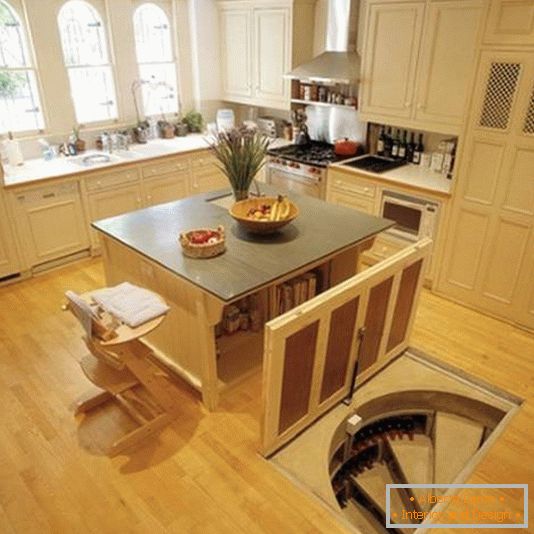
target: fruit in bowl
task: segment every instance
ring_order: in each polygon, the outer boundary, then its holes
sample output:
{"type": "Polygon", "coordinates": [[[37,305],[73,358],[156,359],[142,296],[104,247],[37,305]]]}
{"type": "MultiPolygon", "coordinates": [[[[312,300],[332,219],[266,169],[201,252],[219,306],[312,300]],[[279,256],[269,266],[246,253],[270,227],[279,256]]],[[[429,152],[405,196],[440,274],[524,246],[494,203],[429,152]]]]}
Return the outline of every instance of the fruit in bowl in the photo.
{"type": "Polygon", "coordinates": [[[250,219],[262,221],[282,221],[289,217],[291,210],[291,206],[288,198],[282,195],[278,195],[277,200],[272,204],[263,203],[256,207],[251,207],[248,212],[247,215],[250,219]]]}
{"type": "Polygon", "coordinates": [[[225,248],[225,235],[223,226],[218,226],[217,229],[204,228],[196,229],[181,233],[179,239],[184,254],[190,257],[197,258],[208,258],[216,256],[224,252],[225,248]]]}
{"type": "Polygon", "coordinates": [[[288,224],[298,216],[299,211],[296,205],[283,195],[279,195],[275,197],[253,197],[235,203],[230,209],[230,215],[238,222],[240,226],[250,232],[260,234],[266,234],[273,233],[288,224]]]}

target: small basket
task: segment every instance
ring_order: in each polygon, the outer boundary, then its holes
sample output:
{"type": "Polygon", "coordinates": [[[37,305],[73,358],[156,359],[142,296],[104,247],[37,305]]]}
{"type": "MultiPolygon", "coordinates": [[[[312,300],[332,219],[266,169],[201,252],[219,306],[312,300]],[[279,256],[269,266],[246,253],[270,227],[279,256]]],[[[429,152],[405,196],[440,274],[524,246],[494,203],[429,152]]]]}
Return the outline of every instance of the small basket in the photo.
{"type": "Polygon", "coordinates": [[[179,239],[184,254],[189,257],[194,258],[210,258],[222,254],[225,250],[225,236],[224,227],[218,225],[217,229],[201,228],[188,231],[180,234],[179,239]],[[219,234],[220,238],[216,243],[205,243],[199,244],[191,243],[190,239],[191,233],[200,231],[215,231],[219,234]]]}

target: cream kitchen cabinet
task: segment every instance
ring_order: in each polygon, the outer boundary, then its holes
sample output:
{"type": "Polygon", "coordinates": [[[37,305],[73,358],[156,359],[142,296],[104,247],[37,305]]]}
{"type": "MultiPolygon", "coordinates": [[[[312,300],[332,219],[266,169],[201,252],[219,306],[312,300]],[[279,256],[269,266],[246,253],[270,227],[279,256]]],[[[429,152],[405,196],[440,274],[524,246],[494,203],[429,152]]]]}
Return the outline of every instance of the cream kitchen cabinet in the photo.
{"type": "Polygon", "coordinates": [[[252,97],[252,53],[251,48],[252,36],[252,17],[250,9],[240,9],[231,6],[221,9],[220,15],[221,43],[223,74],[223,99],[236,102],[249,101],[252,97]]]}
{"type": "Polygon", "coordinates": [[[13,231],[11,227],[10,218],[8,215],[7,208],[2,197],[2,193],[0,191],[0,283],[5,278],[20,272],[21,268],[15,244],[13,231]]]}
{"type": "Polygon", "coordinates": [[[264,8],[253,10],[254,32],[254,44],[253,48],[254,66],[254,98],[265,107],[285,108],[288,106],[289,99],[290,83],[283,77],[290,68],[290,10],[286,8],[264,8]]]}
{"type": "Polygon", "coordinates": [[[327,201],[340,206],[348,207],[374,215],[378,213],[378,206],[377,202],[379,197],[378,188],[375,184],[367,180],[359,178],[352,174],[348,174],[334,170],[329,170],[327,181],[327,201]]]}
{"type": "MultiPolygon", "coordinates": [[[[143,207],[143,192],[140,183],[134,183],[129,185],[123,185],[117,188],[100,190],[92,192],[87,196],[87,200],[89,211],[89,218],[90,222],[110,217],[137,210],[143,207]]],[[[93,247],[98,248],[99,244],[98,238],[95,231],[91,229],[91,239],[93,247]]]]}
{"type": "Polygon", "coordinates": [[[86,226],[83,206],[77,181],[68,181],[46,186],[22,188],[10,192],[15,224],[26,266],[32,269],[45,263],[89,249],[89,238],[86,226]]]}
{"type": "Polygon", "coordinates": [[[484,43],[493,44],[530,45],[534,45],[534,2],[531,0],[491,0],[490,5],[488,19],[484,36],[484,43]]]}
{"type": "Polygon", "coordinates": [[[290,7],[255,7],[253,2],[248,9],[236,8],[226,2],[221,11],[221,26],[223,61],[223,99],[236,102],[261,105],[266,107],[286,109],[289,104],[289,82],[282,77],[290,68],[290,7]]]}
{"type": "Polygon", "coordinates": [[[191,195],[208,192],[230,187],[229,181],[218,167],[215,158],[207,153],[200,156],[193,157],[191,164],[192,168],[191,175],[191,195]]]}
{"type": "Polygon", "coordinates": [[[143,179],[144,204],[148,206],[174,201],[186,197],[190,192],[190,159],[186,156],[179,156],[181,157],[166,158],[162,161],[157,161],[143,167],[141,171],[143,179]]]}
{"type": "MultiPolygon", "coordinates": [[[[422,193],[419,189],[413,189],[413,184],[402,184],[398,182],[386,181],[368,174],[360,174],[352,170],[338,169],[334,167],[329,167],[327,175],[327,189],[326,200],[334,204],[382,217],[382,199],[384,192],[410,195],[433,202],[440,206],[440,220],[434,229],[432,251],[425,276],[425,283],[431,287],[436,277],[443,240],[443,228],[448,214],[447,198],[441,193],[429,190],[422,193]]],[[[413,241],[392,235],[393,234],[387,231],[378,235],[371,248],[361,254],[359,260],[359,270],[375,264],[391,256],[397,252],[411,245],[413,241]]]]}
{"type": "Polygon", "coordinates": [[[315,0],[252,0],[235,2],[229,1],[219,2],[222,61],[223,94],[222,99],[231,102],[281,109],[289,109],[290,83],[283,77],[292,67],[312,57],[313,53],[313,28],[315,0]]]}
{"type": "Polygon", "coordinates": [[[460,155],[457,182],[443,263],[438,282],[440,292],[486,312],[534,328],[534,62],[532,51],[503,51],[499,50],[482,51],[464,146],[460,155]]]}
{"type": "MultiPolygon", "coordinates": [[[[362,79],[360,85],[360,109],[363,120],[373,120],[373,117],[392,117],[406,119],[412,116],[412,102],[414,98],[414,84],[424,16],[425,2],[408,2],[406,3],[369,3],[367,14],[367,28],[362,61],[362,79]]],[[[373,122],[386,122],[378,119],[373,122]]]]}
{"type": "Polygon", "coordinates": [[[143,181],[143,186],[145,202],[147,206],[152,206],[177,200],[188,196],[188,187],[189,176],[171,175],[163,176],[143,181]]]}
{"type": "MultiPolygon", "coordinates": [[[[140,179],[140,173],[138,167],[133,166],[123,167],[110,171],[102,171],[85,177],[85,186],[87,193],[86,199],[88,210],[88,223],[117,215],[143,208],[143,192],[140,179]]],[[[99,243],[96,232],[91,229],[91,240],[93,248],[99,248],[99,243]]]]}
{"type": "Polygon", "coordinates": [[[362,78],[360,100],[361,115],[363,120],[446,133],[459,133],[475,67],[476,49],[484,18],[484,4],[481,0],[426,2],[387,2],[370,0],[367,12],[367,27],[362,65],[362,78]]]}

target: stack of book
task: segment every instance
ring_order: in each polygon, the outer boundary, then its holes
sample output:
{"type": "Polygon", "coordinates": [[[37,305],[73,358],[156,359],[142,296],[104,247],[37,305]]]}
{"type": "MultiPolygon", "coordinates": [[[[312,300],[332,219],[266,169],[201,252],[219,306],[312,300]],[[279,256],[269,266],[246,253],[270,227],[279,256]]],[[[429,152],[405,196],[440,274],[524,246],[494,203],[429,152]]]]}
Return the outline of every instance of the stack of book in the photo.
{"type": "Polygon", "coordinates": [[[309,272],[288,281],[282,284],[277,287],[277,315],[284,313],[304,302],[314,297],[317,293],[317,274],[314,272],[309,272]]]}

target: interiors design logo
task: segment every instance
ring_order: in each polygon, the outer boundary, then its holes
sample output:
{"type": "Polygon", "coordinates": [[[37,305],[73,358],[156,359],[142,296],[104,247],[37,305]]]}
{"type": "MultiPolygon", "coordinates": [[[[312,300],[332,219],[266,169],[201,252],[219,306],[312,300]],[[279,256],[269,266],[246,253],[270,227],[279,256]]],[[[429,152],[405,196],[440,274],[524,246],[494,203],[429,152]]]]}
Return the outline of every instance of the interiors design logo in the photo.
{"type": "Polygon", "coordinates": [[[386,484],[386,528],[393,528],[489,528],[528,529],[528,484],[386,484]]]}

